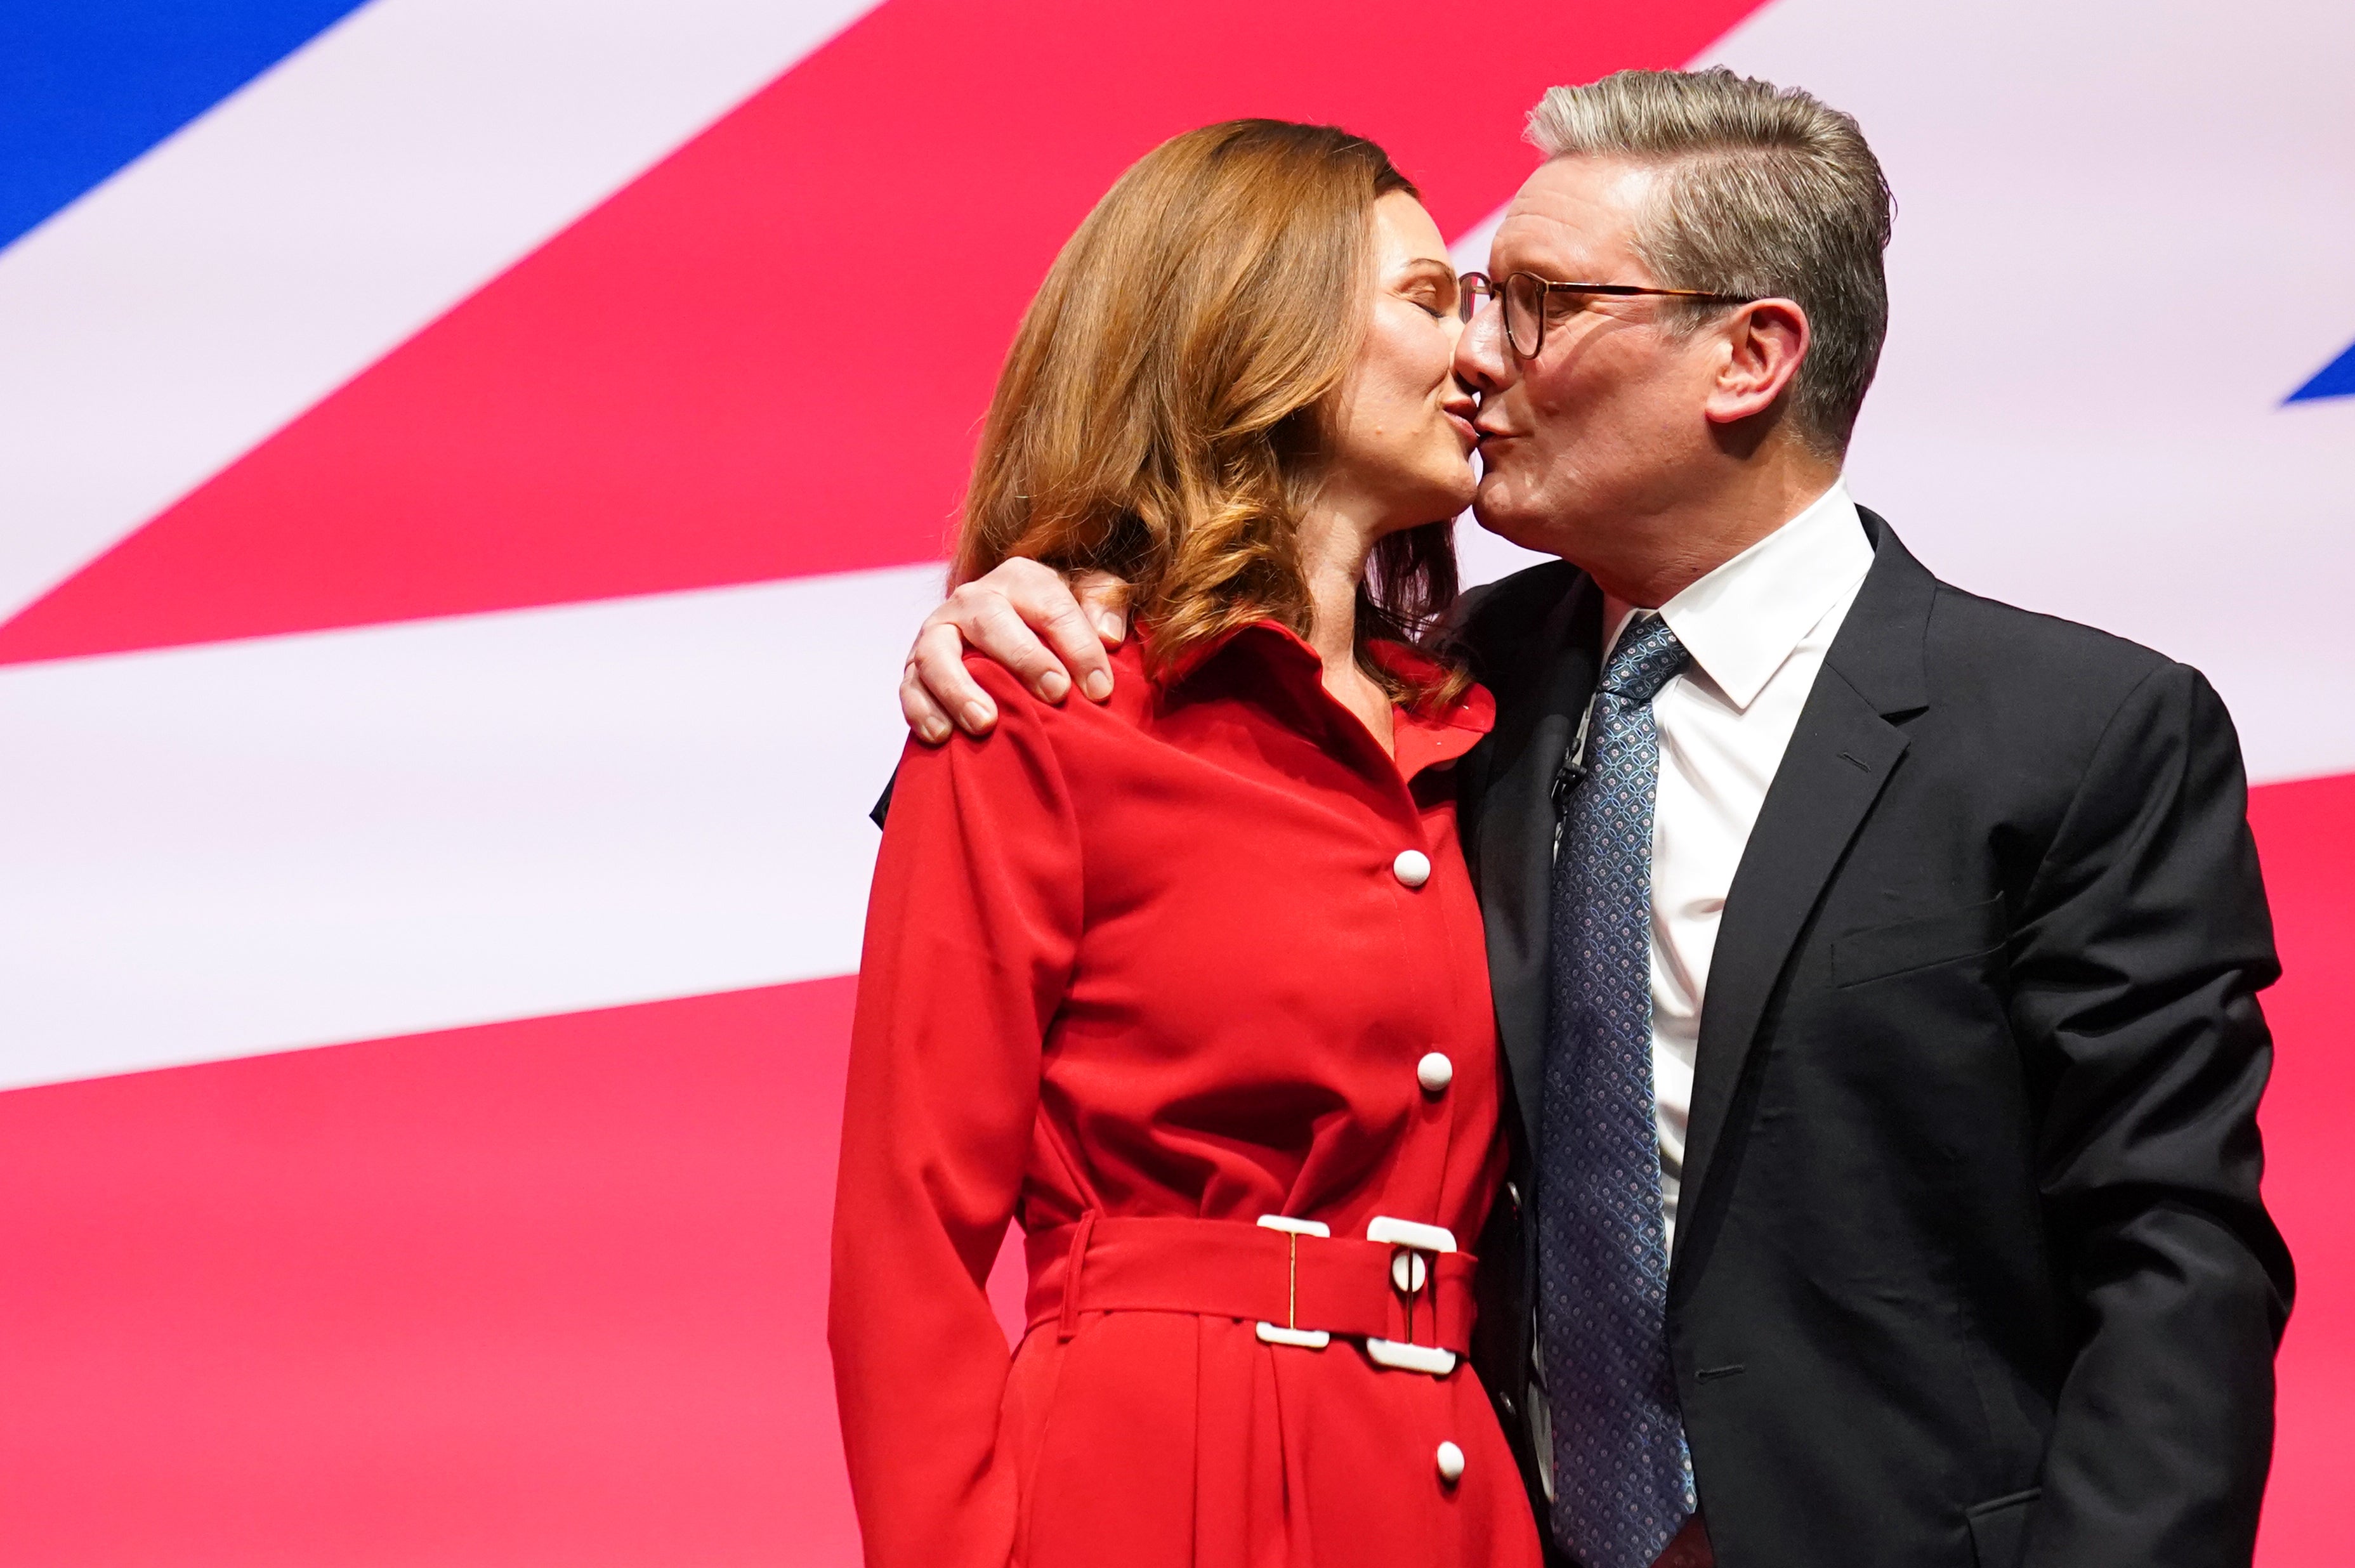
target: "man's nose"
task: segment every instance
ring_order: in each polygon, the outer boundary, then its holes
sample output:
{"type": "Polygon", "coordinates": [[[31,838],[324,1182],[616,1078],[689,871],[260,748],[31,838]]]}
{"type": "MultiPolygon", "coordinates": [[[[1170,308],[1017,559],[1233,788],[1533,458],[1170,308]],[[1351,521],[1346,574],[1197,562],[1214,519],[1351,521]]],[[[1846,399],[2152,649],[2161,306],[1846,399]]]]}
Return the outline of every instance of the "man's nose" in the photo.
{"type": "Polygon", "coordinates": [[[1455,367],[1458,379],[1485,395],[1503,389],[1518,379],[1518,365],[1508,346],[1502,325],[1502,311],[1491,302],[1485,304],[1464,327],[1456,346],[1455,367]]]}

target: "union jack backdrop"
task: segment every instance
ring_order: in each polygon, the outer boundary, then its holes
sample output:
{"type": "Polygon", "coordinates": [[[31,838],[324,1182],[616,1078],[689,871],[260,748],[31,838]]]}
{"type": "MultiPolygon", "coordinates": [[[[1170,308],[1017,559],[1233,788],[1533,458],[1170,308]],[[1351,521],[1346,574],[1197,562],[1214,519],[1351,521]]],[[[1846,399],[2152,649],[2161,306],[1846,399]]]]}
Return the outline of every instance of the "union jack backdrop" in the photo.
{"type": "MultiPolygon", "coordinates": [[[[1891,338],[1854,448],[1851,486],[1950,581],[2121,632],[2207,670],[2240,723],[2288,978],[2267,998],[2281,1052],[2266,1116],[2270,1199],[2302,1268],[2260,1562],[2280,1568],[2344,1562],[2346,1463],[2355,1445],[2355,10],[2343,0],[1561,0],[1453,7],[1360,0],[0,0],[0,1561],[12,1568],[842,1564],[858,1560],[822,1332],[837,1124],[876,795],[900,748],[899,659],[931,602],[975,425],[1017,315],[1061,240],[1120,169],[1170,133],[1239,113],[1332,121],[1377,137],[1423,187],[1467,267],[1534,157],[1518,131],[1542,88],[1627,67],[1715,62],[1810,89],[1859,116],[1899,193],[1891,338]]],[[[1528,558],[1466,528],[1476,580],[1528,558]]]]}

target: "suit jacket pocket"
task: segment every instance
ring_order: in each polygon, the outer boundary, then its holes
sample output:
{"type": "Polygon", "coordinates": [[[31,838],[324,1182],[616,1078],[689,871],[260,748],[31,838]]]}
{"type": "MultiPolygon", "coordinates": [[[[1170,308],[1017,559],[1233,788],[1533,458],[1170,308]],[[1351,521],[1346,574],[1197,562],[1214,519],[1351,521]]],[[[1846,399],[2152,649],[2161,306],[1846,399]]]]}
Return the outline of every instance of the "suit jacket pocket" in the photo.
{"type": "Polygon", "coordinates": [[[1966,1509],[1966,1517],[1977,1568],[2017,1568],[2023,1557],[2029,1525],[2041,1494],[2038,1488],[1986,1501],[1966,1509]]]}
{"type": "Polygon", "coordinates": [[[1835,987],[1844,987],[1988,952],[2004,941],[2004,905],[1999,894],[1980,903],[1851,932],[1835,938],[1832,949],[1832,975],[1835,987]]]}

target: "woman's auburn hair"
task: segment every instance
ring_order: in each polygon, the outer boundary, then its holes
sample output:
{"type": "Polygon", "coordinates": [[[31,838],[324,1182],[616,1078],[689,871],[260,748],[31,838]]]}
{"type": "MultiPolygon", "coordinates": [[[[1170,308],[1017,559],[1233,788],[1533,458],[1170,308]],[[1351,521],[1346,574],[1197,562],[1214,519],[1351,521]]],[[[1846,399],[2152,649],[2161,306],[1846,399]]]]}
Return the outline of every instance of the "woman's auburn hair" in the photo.
{"type": "MultiPolygon", "coordinates": [[[[1313,611],[1299,552],[1299,518],[1316,485],[1330,409],[1358,351],[1369,300],[1373,204],[1391,191],[1420,196],[1376,144],[1331,127],[1246,119],[1206,126],[1166,142],[1125,172],[1064,246],[1021,322],[989,408],[963,515],[952,576],[965,582],[1019,555],[1069,572],[1099,568],[1128,581],[1148,667],[1161,680],[1235,628],[1266,618],[1307,636],[1313,611]]],[[[1358,663],[1395,699],[1444,704],[1469,682],[1452,666],[1405,674],[1370,657],[1369,642],[1423,643],[1457,592],[1451,520],[1439,520],[1380,539],[1358,595],[1358,663]]]]}

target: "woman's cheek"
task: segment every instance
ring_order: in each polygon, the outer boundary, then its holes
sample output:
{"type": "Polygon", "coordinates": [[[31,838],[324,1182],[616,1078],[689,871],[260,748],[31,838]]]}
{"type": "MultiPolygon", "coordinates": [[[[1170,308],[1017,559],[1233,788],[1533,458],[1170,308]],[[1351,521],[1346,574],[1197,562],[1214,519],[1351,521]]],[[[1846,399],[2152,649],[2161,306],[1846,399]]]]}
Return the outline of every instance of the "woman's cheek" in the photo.
{"type": "Polygon", "coordinates": [[[1451,318],[1430,322],[1425,361],[1430,388],[1436,389],[1451,380],[1462,325],[1451,318]]]}

